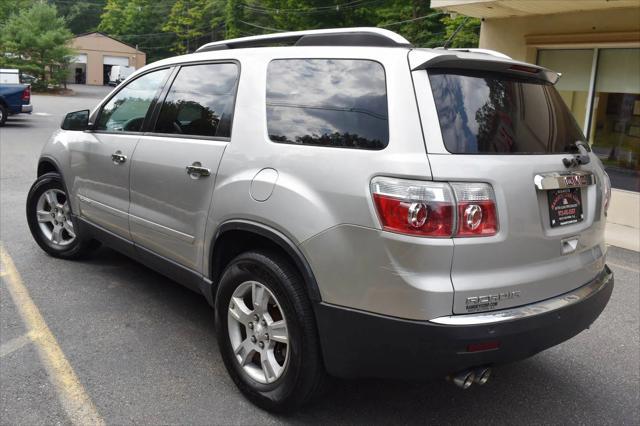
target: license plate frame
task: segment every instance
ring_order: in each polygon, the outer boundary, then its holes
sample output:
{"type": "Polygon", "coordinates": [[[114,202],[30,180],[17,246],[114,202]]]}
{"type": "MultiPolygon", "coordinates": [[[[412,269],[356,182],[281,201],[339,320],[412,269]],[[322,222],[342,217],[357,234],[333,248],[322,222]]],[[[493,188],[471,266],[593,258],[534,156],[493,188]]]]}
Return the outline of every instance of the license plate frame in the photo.
{"type": "Polygon", "coordinates": [[[552,228],[565,226],[578,223],[584,221],[584,215],[582,201],[581,187],[572,188],[553,189],[547,191],[549,216],[550,224],[552,228]]]}

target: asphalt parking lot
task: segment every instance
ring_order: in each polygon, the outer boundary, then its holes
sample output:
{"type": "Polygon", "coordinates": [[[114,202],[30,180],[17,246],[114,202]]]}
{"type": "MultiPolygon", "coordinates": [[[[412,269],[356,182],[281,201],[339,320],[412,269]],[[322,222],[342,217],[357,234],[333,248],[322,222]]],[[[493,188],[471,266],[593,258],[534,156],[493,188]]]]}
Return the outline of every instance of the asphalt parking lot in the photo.
{"type": "Polygon", "coordinates": [[[93,107],[108,90],[101,88],[84,88],[75,96],[33,96],[34,115],[12,117],[0,131],[0,235],[3,263],[0,291],[0,424],[66,424],[80,420],[119,424],[176,424],[373,423],[402,423],[443,424],[457,423],[614,424],[640,424],[639,253],[610,247],[609,263],[616,275],[616,286],[608,308],[590,329],[565,343],[518,364],[498,367],[488,385],[463,391],[442,380],[423,383],[384,381],[336,381],[323,398],[295,413],[279,417],[260,410],[244,399],[225,372],[213,332],[213,312],[202,297],[109,249],[100,249],[90,260],[73,262],[57,260],[44,254],[30,237],[24,214],[26,194],[35,177],[39,151],[66,112],[93,107]],[[89,413],[74,413],[75,405],[92,408],[89,413]],[[7,269],[7,261],[16,267],[7,269]]]}

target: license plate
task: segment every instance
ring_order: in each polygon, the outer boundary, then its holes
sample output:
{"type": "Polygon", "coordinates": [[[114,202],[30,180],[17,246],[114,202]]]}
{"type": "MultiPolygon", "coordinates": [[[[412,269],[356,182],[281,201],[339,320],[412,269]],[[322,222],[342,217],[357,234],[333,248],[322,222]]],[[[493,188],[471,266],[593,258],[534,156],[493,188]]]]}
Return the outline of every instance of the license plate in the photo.
{"type": "Polygon", "coordinates": [[[566,188],[564,189],[548,190],[549,214],[551,227],[563,226],[580,222],[584,219],[581,198],[581,188],[566,188]]]}

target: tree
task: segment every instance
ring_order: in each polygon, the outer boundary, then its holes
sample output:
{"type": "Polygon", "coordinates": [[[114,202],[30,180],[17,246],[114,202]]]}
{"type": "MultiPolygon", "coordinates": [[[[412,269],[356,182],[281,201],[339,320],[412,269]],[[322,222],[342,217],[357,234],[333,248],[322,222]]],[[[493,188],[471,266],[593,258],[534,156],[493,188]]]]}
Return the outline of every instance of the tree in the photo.
{"type": "Polygon", "coordinates": [[[387,3],[387,5],[377,8],[377,14],[379,19],[378,26],[397,32],[402,35],[415,45],[421,47],[435,47],[444,45],[445,25],[441,22],[444,15],[442,12],[430,8],[430,1],[426,0],[396,0],[387,3]]]}
{"type": "Polygon", "coordinates": [[[165,24],[162,28],[164,31],[175,34],[176,40],[171,50],[177,53],[191,52],[200,46],[194,43],[202,41],[208,42],[214,38],[216,30],[224,26],[226,5],[224,0],[177,0],[173,6],[165,24]]]}
{"type": "Polygon", "coordinates": [[[243,7],[238,0],[227,0],[226,5],[225,14],[226,34],[226,38],[235,38],[241,36],[239,26],[241,21],[243,17],[243,7]]]}
{"type": "Polygon", "coordinates": [[[132,45],[137,45],[139,49],[148,54],[148,63],[171,55],[170,48],[175,39],[175,34],[163,32],[162,28],[174,4],[174,0],[108,0],[101,17],[98,30],[132,45]]]}
{"type": "Polygon", "coordinates": [[[468,18],[464,16],[458,16],[454,18],[446,16],[442,20],[445,26],[445,40],[452,36],[458,27],[462,26],[451,42],[450,47],[456,48],[477,47],[479,42],[480,27],[481,23],[479,19],[473,18],[468,18]]]}
{"type": "Polygon", "coordinates": [[[55,5],[58,11],[58,15],[64,18],[71,32],[75,34],[80,34],[95,31],[100,23],[100,16],[106,4],[107,0],[77,0],[73,1],[65,0],[49,0],[49,3],[55,5]]]}
{"type": "Polygon", "coordinates": [[[35,0],[2,0],[2,5],[0,8],[0,26],[9,19],[11,15],[19,13],[20,10],[31,7],[35,0]]]}
{"type": "MultiPolygon", "coordinates": [[[[450,18],[443,12],[430,8],[430,0],[380,0],[376,1],[322,0],[107,0],[98,29],[137,47],[148,53],[149,62],[177,53],[184,53],[220,36],[231,38],[283,31],[361,26],[378,26],[398,32],[418,47],[433,47],[442,46],[464,18],[450,18]]],[[[469,19],[452,42],[452,47],[476,47],[478,39],[479,20],[469,19]]],[[[78,0],[89,3],[105,0],[78,0]]],[[[69,0],[49,0],[64,3],[69,0]]]]}
{"type": "Polygon", "coordinates": [[[43,3],[36,3],[29,8],[12,15],[0,28],[1,49],[5,54],[0,60],[0,66],[10,66],[35,73],[40,76],[41,83],[44,87],[51,82],[55,84],[65,81],[66,73],[61,70],[67,66],[69,59],[73,52],[68,46],[73,35],[66,26],[64,19],[58,16],[56,7],[43,3]]]}

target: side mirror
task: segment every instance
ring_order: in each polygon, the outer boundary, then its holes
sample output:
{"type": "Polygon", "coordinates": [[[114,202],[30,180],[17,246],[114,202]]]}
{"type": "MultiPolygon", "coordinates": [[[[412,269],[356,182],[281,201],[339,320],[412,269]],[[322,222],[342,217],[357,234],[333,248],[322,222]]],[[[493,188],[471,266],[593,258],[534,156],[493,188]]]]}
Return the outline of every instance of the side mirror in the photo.
{"type": "Polygon", "coordinates": [[[68,113],[65,117],[61,125],[62,130],[83,131],[89,129],[89,122],[90,110],[82,110],[68,113]]]}

